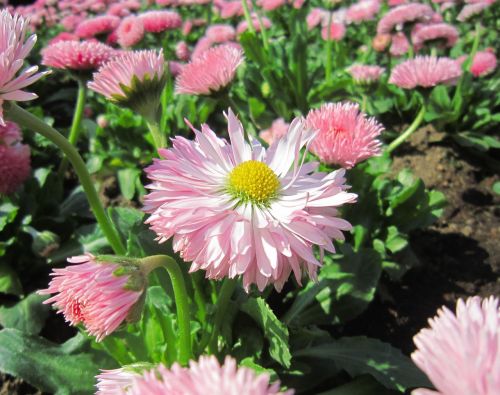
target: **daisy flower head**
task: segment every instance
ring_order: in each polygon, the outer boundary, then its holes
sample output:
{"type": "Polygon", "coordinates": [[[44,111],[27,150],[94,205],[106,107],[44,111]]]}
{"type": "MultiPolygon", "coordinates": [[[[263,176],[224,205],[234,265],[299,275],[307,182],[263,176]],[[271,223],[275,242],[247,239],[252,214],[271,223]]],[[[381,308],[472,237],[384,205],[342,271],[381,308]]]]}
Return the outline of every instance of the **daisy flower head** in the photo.
{"type": "Polygon", "coordinates": [[[464,22],[470,19],[483,13],[483,11],[489,8],[493,4],[487,1],[480,1],[482,2],[471,3],[464,5],[464,6],[458,15],[456,19],[460,22],[464,22]]]}
{"type": "MultiPolygon", "coordinates": [[[[473,59],[472,63],[470,67],[470,72],[476,77],[480,77],[485,76],[491,73],[496,69],[497,65],[497,59],[493,50],[486,50],[484,51],[478,51],[475,55],[473,59]]],[[[461,65],[467,60],[467,54],[457,59],[457,62],[461,65]]]]}
{"type": "Polygon", "coordinates": [[[139,51],[126,51],[105,64],[93,75],[93,80],[87,84],[90,89],[103,95],[111,101],[121,106],[129,108],[137,112],[150,121],[157,120],[160,107],[160,97],[167,81],[166,66],[162,51],[147,50],[139,51]]]}
{"type": "Polygon", "coordinates": [[[134,322],[140,317],[143,301],[142,295],[147,285],[147,271],[143,269],[137,261],[131,259],[103,256],[97,258],[90,254],[68,258],[70,265],[64,268],[54,268],[51,274],[52,278],[47,289],[37,291],[42,295],[54,295],[45,301],[44,304],[53,304],[71,325],[83,324],[89,333],[99,341],[113,332],[125,321],[134,322]]]}
{"type": "Polygon", "coordinates": [[[4,126],[0,125],[0,195],[8,195],[14,193],[26,180],[29,177],[31,170],[30,149],[28,145],[21,144],[21,135],[19,126],[12,122],[7,121],[4,126]]]}
{"type": "Polygon", "coordinates": [[[142,20],[144,27],[144,31],[152,33],[160,33],[169,30],[180,28],[182,25],[182,20],[180,14],[174,11],[160,10],[162,11],[150,11],[139,14],[139,18],[142,20]]]}
{"type": "Polygon", "coordinates": [[[237,68],[243,63],[243,51],[229,44],[223,44],[208,49],[204,51],[198,56],[193,58],[191,62],[184,66],[180,74],[176,79],[176,93],[199,95],[210,95],[219,91],[225,88],[231,83],[235,76],[237,68]]]}
{"type": "Polygon", "coordinates": [[[350,6],[347,10],[346,16],[347,20],[351,23],[360,23],[358,22],[373,20],[379,11],[382,3],[378,0],[360,0],[350,6]]]}
{"type": "Polygon", "coordinates": [[[411,35],[413,44],[416,50],[422,49],[426,43],[439,41],[439,44],[444,44],[445,47],[453,47],[459,38],[459,32],[454,26],[446,23],[434,23],[432,24],[417,24],[412,31],[411,35]]]}
{"type": "Polygon", "coordinates": [[[143,373],[151,369],[153,365],[146,363],[134,363],[136,364],[127,365],[117,369],[101,370],[100,374],[96,376],[97,381],[96,388],[97,386],[97,391],[95,395],[121,395],[127,393],[131,386],[134,379],[136,378],[140,378],[143,373]]]}
{"type": "Polygon", "coordinates": [[[498,298],[492,297],[485,299],[475,296],[465,300],[460,299],[457,304],[455,313],[445,307],[438,310],[437,315],[429,320],[429,328],[422,329],[414,338],[414,342],[417,348],[411,357],[415,363],[428,377],[437,390],[418,389],[413,391],[411,395],[497,395],[500,387],[500,311],[498,298]]]}
{"type": "Polygon", "coordinates": [[[79,37],[85,39],[91,38],[102,34],[109,33],[113,31],[117,28],[120,23],[120,18],[116,16],[110,15],[103,15],[88,19],[83,21],[76,27],[75,34],[79,37]]]}
{"type": "Polygon", "coordinates": [[[236,36],[236,32],[233,26],[224,24],[214,24],[207,28],[205,35],[212,43],[222,43],[235,40],[236,36]]]}
{"type": "Polygon", "coordinates": [[[141,18],[132,15],[123,19],[118,27],[116,31],[117,41],[119,45],[125,48],[129,48],[137,44],[143,39],[145,30],[143,22],[141,18]]]}
{"type": "Polygon", "coordinates": [[[263,140],[269,145],[272,145],[275,140],[284,136],[287,132],[289,128],[290,124],[285,122],[283,118],[278,118],[272,122],[271,127],[267,129],[260,132],[259,137],[263,140]]]}
{"type": "Polygon", "coordinates": [[[346,168],[351,168],[361,161],[380,154],[381,143],[377,138],[385,128],[373,118],[369,118],[359,110],[359,105],[354,103],[328,103],[317,109],[311,110],[307,116],[306,121],[307,127],[318,132],[309,148],[311,152],[318,156],[322,162],[329,164],[336,164],[346,168]]]}
{"type": "Polygon", "coordinates": [[[432,7],[426,4],[414,3],[400,5],[388,11],[379,21],[377,27],[377,34],[391,34],[395,28],[398,28],[406,23],[423,22],[429,21],[434,14],[432,7]]]}
{"type": "Polygon", "coordinates": [[[283,138],[279,139],[267,150],[256,140],[245,142],[243,127],[231,110],[227,114],[230,143],[220,138],[205,124],[200,131],[194,129],[196,140],[192,141],[179,137],[173,139],[172,148],[158,151],[162,157],[145,170],[152,183],[148,186],[150,192],[145,198],[144,211],[152,215],[146,221],[157,234],[157,240],[161,243],[173,237],[173,248],[186,261],[192,262],[190,271],[205,270],[207,278],[216,279],[242,277],[244,288],[248,291],[251,284],[256,284],[261,291],[270,283],[279,291],[292,272],[300,284],[303,272],[314,279],[321,263],[314,254],[315,249],[334,251],[332,239],[343,239],[342,230],[350,230],[352,225],[337,216],[337,207],[355,201],[357,195],[346,192],[344,169],[327,174],[314,172],[319,163],[303,163],[299,151],[310,142],[314,135],[300,118],[294,120],[283,138]]]}
{"type": "Polygon", "coordinates": [[[346,28],[344,24],[335,22],[332,21],[329,25],[324,25],[321,31],[321,35],[322,39],[326,41],[327,40],[339,41],[344,37],[346,32],[346,28]]]}
{"type": "Polygon", "coordinates": [[[350,66],[347,70],[356,82],[363,84],[369,84],[379,80],[382,74],[384,73],[385,69],[382,67],[374,65],[366,65],[357,64],[350,66]]]}
{"type": "Polygon", "coordinates": [[[394,56],[399,57],[405,54],[409,51],[410,47],[410,43],[406,36],[403,32],[398,32],[394,34],[393,34],[391,38],[391,45],[389,50],[390,54],[394,56]]]}
{"type": "Polygon", "coordinates": [[[389,82],[398,86],[404,89],[413,89],[418,87],[425,88],[429,88],[441,84],[452,84],[463,74],[460,66],[457,61],[446,57],[424,56],[418,56],[413,59],[407,60],[393,68],[389,82]]]}
{"type": "Polygon", "coordinates": [[[169,369],[163,365],[144,373],[141,377],[134,378],[131,386],[126,394],[133,395],[156,394],[174,394],[193,395],[216,394],[227,395],[231,394],[248,395],[293,395],[294,391],[290,390],[284,392],[280,391],[280,382],[270,383],[270,376],[266,373],[258,375],[248,367],[238,367],[236,361],[228,355],[222,366],[214,356],[201,356],[198,361],[190,361],[189,367],[182,367],[176,363],[169,369]]]}
{"type": "Polygon", "coordinates": [[[3,105],[5,101],[28,101],[37,98],[36,94],[22,90],[50,72],[38,72],[38,66],[33,66],[28,68],[18,73],[22,68],[24,61],[36,42],[36,35],[33,35],[26,39],[26,35],[28,27],[28,21],[18,15],[12,16],[7,9],[0,11],[0,126],[5,124],[3,116],[3,105]]]}

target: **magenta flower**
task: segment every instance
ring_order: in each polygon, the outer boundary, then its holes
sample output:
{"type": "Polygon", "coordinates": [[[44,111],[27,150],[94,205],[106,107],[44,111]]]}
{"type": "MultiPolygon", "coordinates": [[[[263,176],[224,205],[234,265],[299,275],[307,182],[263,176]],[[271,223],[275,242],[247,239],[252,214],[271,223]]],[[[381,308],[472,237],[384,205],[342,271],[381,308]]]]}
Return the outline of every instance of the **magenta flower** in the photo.
{"type": "Polygon", "coordinates": [[[425,389],[413,390],[412,395],[497,395],[500,388],[500,311],[498,298],[491,297],[483,300],[476,296],[468,298],[466,302],[460,299],[457,304],[455,314],[444,306],[439,310],[436,316],[428,321],[430,328],[423,329],[413,338],[417,349],[411,356],[416,364],[429,378],[436,388],[437,392],[425,389]]]}
{"type": "Polygon", "coordinates": [[[380,154],[381,142],[376,139],[385,128],[373,118],[367,118],[365,114],[359,111],[359,104],[349,103],[328,103],[315,110],[311,110],[307,116],[306,121],[307,126],[318,133],[310,145],[309,150],[319,157],[321,161],[330,164],[337,164],[346,168],[351,168],[361,161],[380,154]]]}
{"type": "Polygon", "coordinates": [[[169,30],[180,28],[182,25],[182,21],[181,17],[177,12],[164,10],[166,11],[150,11],[140,14],[139,17],[143,23],[145,32],[158,33],[163,32],[169,30]]]}
{"type": "Polygon", "coordinates": [[[53,278],[46,289],[37,292],[42,295],[56,294],[43,303],[47,304],[52,303],[71,325],[83,324],[91,336],[96,336],[96,340],[100,341],[118,328],[123,321],[135,321],[142,311],[141,297],[147,285],[146,275],[137,263],[123,258],[119,260],[113,257],[107,257],[97,258],[90,254],[68,258],[68,262],[74,264],[61,269],[56,267],[51,274],[53,278]]]}
{"type": "Polygon", "coordinates": [[[422,22],[430,20],[434,13],[433,9],[428,4],[411,3],[400,5],[388,11],[380,20],[377,26],[377,34],[387,34],[392,33],[394,28],[398,25],[402,25],[406,23],[422,21],[422,22]]]}
{"type": "Polygon", "coordinates": [[[408,60],[396,66],[392,71],[389,82],[405,89],[413,89],[417,87],[429,88],[441,84],[449,84],[453,83],[461,76],[462,72],[459,64],[454,60],[446,57],[424,56],[418,56],[413,59],[408,60]]]}
{"type": "Polygon", "coordinates": [[[328,25],[323,26],[321,33],[322,39],[324,40],[328,40],[339,41],[345,36],[346,30],[345,26],[343,23],[331,22],[328,27],[328,25]]]}
{"type": "Polygon", "coordinates": [[[359,83],[368,84],[376,81],[380,79],[381,75],[384,73],[385,69],[382,67],[374,65],[365,65],[358,64],[350,66],[347,70],[351,75],[355,81],[359,83]]]}
{"type": "Polygon", "coordinates": [[[228,44],[224,44],[206,50],[196,57],[191,62],[184,66],[180,74],[176,79],[176,92],[181,93],[199,95],[209,95],[221,90],[230,84],[234,78],[237,69],[243,61],[243,52],[228,44]]]}
{"type": "Polygon", "coordinates": [[[99,35],[112,32],[117,28],[120,23],[120,18],[116,16],[108,15],[102,15],[97,17],[89,19],[83,21],[76,27],[75,34],[81,38],[87,39],[99,35]]]}
{"type": "Polygon", "coordinates": [[[471,73],[476,77],[481,77],[487,75],[491,73],[496,69],[497,65],[497,59],[493,51],[481,51],[477,52],[473,59],[472,64],[470,68],[471,73]]]}
{"type": "Polygon", "coordinates": [[[271,145],[280,138],[284,136],[287,132],[289,128],[290,124],[285,122],[283,118],[279,118],[274,121],[269,129],[264,130],[259,133],[259,137],[266,142],[269,146],[271,145]]]}
{"type": "Polygon", "coordinates": [[[261,291],[270,283],[280,290],[292,271],[300,284],[303,271],[314,279],[320,263],[313,252],[316,247],[321,250],[334,251],[331,238],[343,239],[342,230],[350,230],[352,226],[346,221],[337,217],[335,207],[355,201],[356,195],[346,192],[344,169],[330,174],[313,173],[319,164],[309,163],[303,165],[299,154],[300,148],[308,144],[313,135],[306,127],[303,119],[295,119],[284,137],[278,140],[267,150],[255,139],[251,144],[244,140],[243,127],[230,109],[228,115],[228,128],[231,144],[220,138],[205,124],[201,132],[195,129],[195,142],[179,137],[173,139],[173,148],[158,151],[162,157],[145,171],[152,182],[148,187],[151,191],[145,198],[144,210],[151,215],[147,222],[158,235],[157,239],[161,244],[173,236],[173,247],[185,261],[192,262],[190,271],[205,270],[208,278],[215,279],[243,277],[243,286],[248,290],[251,284],[256,284],[261,291]]]}
{"type": "Polygon", "coordinates": [[[137,44],[143,39],[145,30],[143,22],[140,18],[131,15],[123,19],[116,31],[117,41],[122,47],[127,48],[132,47],[137,44]]]}
{"type": "Polygon", "coordinates": [[[188,368],[182,367],[176,363],[169,369],[163,365],[144,373],[141,377],[133,379],[132,385],[126,393],[127,395],[164,394],[195,395],[216,394],[225,395],[229,394],[248,395],[293,395],[293,390],[281,392],[279,382],[270,385],[270,376],[266,373],[258,375],[251,369],[244,367],[238,367],[236,361],[228,355],[221,366],[214,356],[201,356],[198,362],[191,361],[188,368]]]}
{"type": "Polygon", "coordinates": [[[95,70],[115,55],[115,49],[96,41],[61,41],[54,44],[49,45],[42,50],[42,64],[55,68],[73,71],[90,71],[95,70]]]}
{"type": "Polygon", "coordinates": [[[5,124],[3,116],[3,105],[4,101],[28,101],[37,98],[37,94],[26,92],[23,89],[35,82],[49,72],[43,72],[37,73],[39,67],[35,66],[22,70],[16,78],[16,76],[23,65],[25,59],[33,47],[36,41],[36,36],[32,35],[26,41],[26,34],[28,26],[26,20],[17,15],[12,16],[7,9],[0,11],[0,126],[5,124]]]}
{"type": "Polygon", "coordinates": [[[459,38],[459,31],[453,26],[446,23],[435,23],[433,24],[417,24],[412,31],[411,35],[413,44],[416,50],[419,50],[424,47],[425,43],[429,41],[440,40],[447,47],[453,47],[459,38]]]}
{"type": "Polygon", "coordinates": [[[8,195],[14,193],[26,180],[29,176],[31,171],[30,158],[30,149],[28,145],[21,144],[21,133],[18,125],[12,122],[7,121],[4,125],[0,125],[0,195],[8,195]]]}

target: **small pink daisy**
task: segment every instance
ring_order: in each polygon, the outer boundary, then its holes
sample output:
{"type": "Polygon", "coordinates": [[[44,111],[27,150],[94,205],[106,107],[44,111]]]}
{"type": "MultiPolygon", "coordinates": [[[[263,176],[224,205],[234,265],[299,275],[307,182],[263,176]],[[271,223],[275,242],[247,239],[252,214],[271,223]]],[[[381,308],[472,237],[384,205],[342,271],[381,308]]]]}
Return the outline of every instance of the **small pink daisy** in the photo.
{"type": "Polygon", "coordinates": [[[279,8],[283,6],[287,3],[287,0],[258,0],[257,4],[265,10],[268,11],[272,11],[279,8]]]}
{"type": "Polygon", "coordinates": [[[468,4],[465,5],[460,12],[457,17],[457,21],[464,22],[473,17],[482,13],[483,11],[491,6],[490,2],[483,1],[485,2],[480,2],[476,3],[468,4]]]}
{"type": "Polygon", "coordinates": [[[409,41],[406,36],[403,32],[398,32],[394,34],[393,34],[391,38],[391,46],[389,50],[390,54],[394,56],[399,57],[405,54],[409,51],[410,45],[409,41]]]}
{"type": "Polygon", "coordinates": [[[209,49],[205,51],[185,66],[176,80],[176,92],[181,93],[199,95],[209,95],[222,89],[229,85],[234,78],[237,69],[243,61],[243,55],[242,51],[227,44],[223,44],[209,49]]]}
{"type": "Polygon", "coordinates": [[[328,103],[315,110],[311,110],[307,116],[306,121],[307,126],[318,133],[309,148],[311,152],[318,156],[322,162],[329,164],[337,164],[345,168],[351,168],[361,161],[380,154],[381,143],[377,138],[385,128],[373,118],[367,118],[365,114],[359,111],[359,105],[352,103],[328,103]]]}
{"type": "Polygon", "coordinates": [[[142,21],[144,26],[144,31],[152,33],[159,33],[168,30],[176,29],[182,27],[182,21],[181,17],[177,12],[173,11],[164,11],[149,11],[138,15],[142,21]]]}
{"type": "Polygon", "coordinates": [[[175,49],[176,58],[182,61],[188,61],[191,55],[191,52],[186,42],[185,41],[182,41],[178,42],[175,49]]]}
{"type": "Polygon", "coordinates": [[[258,375],[248,367],[238,367],[236,361],[232,358],[227,356],[222,366],[214,356],[201,356],[198,361],[190,361],[189,367],[185,368],[176,363],[169,369],[163,365],[144,373],[141,378],[133,378],[132,385],[126,393],[127,395],[164,394],[200,395],[213,394],[223,395],[227,394],[250,395],[293,395],[293,389],[281,393],[279,381],[271,385],[269,375],[265,373],[258,375]]]}
{"type": "Polygon", "coordinates": [[[0,125],[0,195],[8,195],[13,193],[24,183],[31,173],[30,150],[29,146],[20,143],[21,139],[21,133],[18,125],[12,122],[5,122],[4,126],[0,125]]]}
{"type": "Polygon", "coordinates": [[[445,307],[440,308],[435,317],[429,320],[429,328],[422,329],[413,339],[417,349],[411,356],[416,365],[427,375],[437,390],[418,389],[413,391],[411,395],[497,395],[500,388],[500,311],[498,298],[492,297],[482,300],[476,295],[464,302],[461,298],[457,304],[455,313],[445,307]]]}
{"type": "Polygon", "coordinates": [[[287,132],[289,128],[290,124],[285,122],[283,118],[279,118],[274,120],[270,128],[262,131],[259,133],[259,137],[264,141],[270,146],[278,139],[284,136],[287,132]]]}
{"type": "Polygon", "coordinates": [[[146,287],[147,281],[147,273],[143,272],[139,264],[129,260],[110,257],[97,258],[90,254],[68,258],[68,262],[72,264],[64,268],[53,269],[52,278],[47,289],[37,291],[42,295],[56,294],[45,301],[44,304],[53,304],[71,325],[83,324],[89,333],[99,341],[113,332],[126,320],[132,320],[137,319],[138,312],[142,307],[140,299],[146,287]]]}
{"type": "Polygon", "coordinates": [[[38,73],[38,66],[33,66],[21,71],[17,77],[16,76],[23,65],[24,61],[36,42],[36,36],[32,35],[26,41],[26,35],[28,27],[26,20],[17,15],[12,16],[6,8],[0,12],[0,126],[5,124],[3,116],[3,105],[4,101],[28,101],[37,98],[36,94],[23,91],[23,89],[32,84],[49,72],[42,72],[38,73]]]}
{"type": "Polygon", "coordinates": [[[120,395],[128,393],[134,379],[135,378],[141,378],[141,373],[135,371],[132,367],[122,368],[110,370],[101,370],[100,374],[96,376],[97,382],[96,386],[97,388],[95,395],[120,395]]]}
{"type": "Polygon", "coordinates": [[[116,31],[117,37],[117,41],[122,47],[127,48],[132,47],[137,44],[143,39],[145,31],[143,21],[139,17],[133,16],[129,16],[123,19],[116,31]]]}
{"type": "Polygon", "coordinates": [[[345,36],[346,30],[345,25],[341,23],[331,22],[329,26],[327,25],[322,27],[321,35],[323,40],[328,40],[339,41],[345,36]]]}
{"type": "Polygon", "coordinates": [[[454,82],[461,76],[462,72],[459,64],[454,60],[446,57],[424,56],[418,56],[413,59],[408,60],[396,66],[392,71],[389,82],[405,89],[413,89],[417,87],[429,88],[441,84],[449,84],[454,82]]]}
{"type": "Polygon", "coordinates": [[[120,23],[120,18],[116,16],[108,15],[103,15],[82,21],[77,27],[74,33],[81,38],[87,39],[98,35],[105,34],[111,32],[117,28],[120,23]]]}
{"type": "Polygon", "coordinates": [[[95,70],[115,55],[115,49],[96,41],[62,41],[48,46],[42,50],[42,64],[50,67],[75,71],[95,70]]]}
{"type": "MultiPolygon", "coordinates": [[[[497,59],[493,51],[494,50],[478,51],[473,60],[470,68],[470,72],[476,77],[481,77],[487,75],[491,73],[496,69],[497,63],[497,59]]],[[[457,61],[461,66],[469,56],[465,55],[457,59],[457,61]]]]}
{"type": "Polygon", "coordinates": [[[379,20],[377,27],[377,34],[387,34],[392,33],[394,28],[398,25],[402,25],[406,23],[415,22],[424,22],[430,20],[434,13],[432,7],[426,4],[414,3],[400,5],[390,10],[379,20]]]}
{"type": "Polygon", "coordinates": [[[233,26],[229,25],[219,24],[215,24],[207,28],[205,35],[212,43],[222,43],[235,40],[236,36],[236,32],[233,26]]]}
{"type": "Polygon", "coordinates": [[[152,215],[146,221],[157,234],[160,244],[173,237],[173,247],[185,261],[192,262],[190,271],[205,270],[209,279],[233,278],[242,275],[244,288],[248,291],[251,284],[256,284],[261,291],[271,283],[279,291],[292,273],[300,284],[304,272],[314,279],[321,264],[315,257],[314,250],[335,252],[331,238],[343,239],[342,230],[351,230],[350,223],[337,217],[337,207],[355,201],[357,195],[346,192],[344,169],[329,174],[314,172],[319,163],[303,163],[300,157],[300,149],[308,144],[314,135],[306,126],[303,119],[295,119],[284,137],[277,140],[267,151],[258,141],[246,142],[242,126],[230,109],[228,115],[228,130],[231,144],[220,138],[205,124],[201,131],[195,130],[195,141],[179,137],[173,139],[171,149],[158,150],[162,158],[157,160],[145,171],[152,182],[148,187],[151,191],[145,198],[144,211],[152,215]]]}
{"type": "Polygon", "coordinates": [[[352,66],[348,68],[348,71],[356,82],[363,83],[371,83],[376,81],[380,79],[381,75],[384,73],[385,69],[382,67],[374,65],[361,65],[357,64],[352,66]]]}
{"type": "Polygon", "coordinates": [[[348,8],[346,16],[347,20],[352,23],[352,22],[357,23],[364,21],[368,21],[373,20],[380,10],[381,4],[380,0],[362,0],[353,4],[348,8]]]}
{"type": "Polygon", "coordinates": [[[329,16],[329,12],[323,9],[319,8],[315,8],[310,11],[306,18],[306,23],[308,27],[309,31],[310,30],[319,25],[323,25],[323,26],[328,23],[329,16]]]}
{"type": "Polygon", "coordinates": [[[411,36],[413,45],[417,51],[423,48],[426,42],[437,40],[443,43],[447,47],[453,47],[459,38],[459,31],[453,26],[446,23],[436,23],[432,24],[417,24],[412,31],[411,36]]]}
{"type": "MultiPolygon", "coordinates": [[[[227,19],[232,18],[238,16],[242,16],[244,12],[242,4],[240,0],[236,0],[232,1],[222,1],[218,7],[220,10],[220,15],[222,19],[227,19]]],[[[248,1],[249,5],[249,9],[252,9],[252,5],[250,1],[248,1]]]]}

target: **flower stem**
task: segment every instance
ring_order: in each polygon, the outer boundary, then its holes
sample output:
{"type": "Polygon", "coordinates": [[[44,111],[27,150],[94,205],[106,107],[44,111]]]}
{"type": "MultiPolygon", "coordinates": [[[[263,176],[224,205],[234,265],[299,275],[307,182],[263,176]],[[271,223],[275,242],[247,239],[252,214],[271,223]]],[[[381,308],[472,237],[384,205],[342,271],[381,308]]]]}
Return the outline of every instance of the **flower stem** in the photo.
{"type": "Polygon", "coordinates": [[[325,71],[325,78],[327,82],[329,82],[331,78],[332,68],[332,56],[333,40],[330,39],[332,19],[332,14],[330,11],[327,30],[327,39],[325,45],[326,54],[325,71]]]}
{"type": "Polygon", "coordinates": [[[241,0],[245,18],[247,22],[249,31],[255,34],[256,33],[250,13],[248,6],[247,0],[241,0]]]}
{"type": "Polygon", "coordinates": [[[214,322],[211,335],[209,342],[209,350],[212,354],[216,352],[217,348],[217,340],[221,325],[225,317],[226,311],[237,284],[237,280],[226,278],[220,290],[219,296],[218,296],[215,308],[216,310],[214,322]]]}
{"type": "Polygon", "coordinates": [[[172,257],[164,255],[156,255],[142,259],[143,264],[160,266],[167,270],[171,280],[173,288],[176,307],[179,332],[179,363],[184,366],[186,366],[192,356],[190,322],[190,313],[189,302],[183,275],[178,263],[172,257]]]}
{"type": "Polygon", "coordinates": [[[155,122],[146,121],[149,130],[153,139],[154,144],[157,151],[161,148],[165,148],[167,144],[165,136],[161,131],[158,124],[155,122]]]}
{"type": "Polygon", "coordinates": [[[89,173],[83,160],[72,144],[56,130],[42,121],[32,114],[18,106],[13,102],[9,102],[6,111],[7,117],[20,125],[30,129],[40,134],[48,139],[60,148],[73,166],[86,195],[90,206],[101,229],[114,251],[118,255],[126,255],[126,249],[122,243],[119,235],[107,216],[103,207],[100,201],[89,173]]]}
{"type": "MultiPolygon", "coordinates": [[[[84,111],[84,107],[85,105],[87,88],[86,87],[85,81],[78,79],[78,91],[76,104],[69,136],[68,139],[71,145],[76,146],[81,129],[81,123],[84,111]]],[[[61,162],[58,170],[58,174],[60,177],[64,176],[68,163],[68,158],[64,157],[61,162]]]]}
{"type": "Polygon", "coordinates": [[[390,143],[386,151],[386,152],[390,153],[393,151],[409,137],[412,133],[416,131],[422,122],[424,118],[426,111],[425,105],[422,105],[421,109],[412,123],[400,136],[390,143]]]}

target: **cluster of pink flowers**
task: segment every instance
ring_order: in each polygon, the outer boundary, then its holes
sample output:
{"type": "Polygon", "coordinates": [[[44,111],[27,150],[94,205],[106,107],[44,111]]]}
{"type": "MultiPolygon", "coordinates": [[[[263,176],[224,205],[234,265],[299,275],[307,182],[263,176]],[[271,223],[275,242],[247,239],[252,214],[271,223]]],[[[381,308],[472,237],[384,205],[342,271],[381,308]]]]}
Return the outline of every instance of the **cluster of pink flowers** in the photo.
{"type": "Polygon", "coordinates": [[[16,191],[24,182],[29,176],[31,171],[30,162],[30,150],[28,145],[21,144],[21,135],[20,130],[17,124],[10,122],[5,122],[5,124],[0,126],[0,195],[7,195],[16,191]]]}

